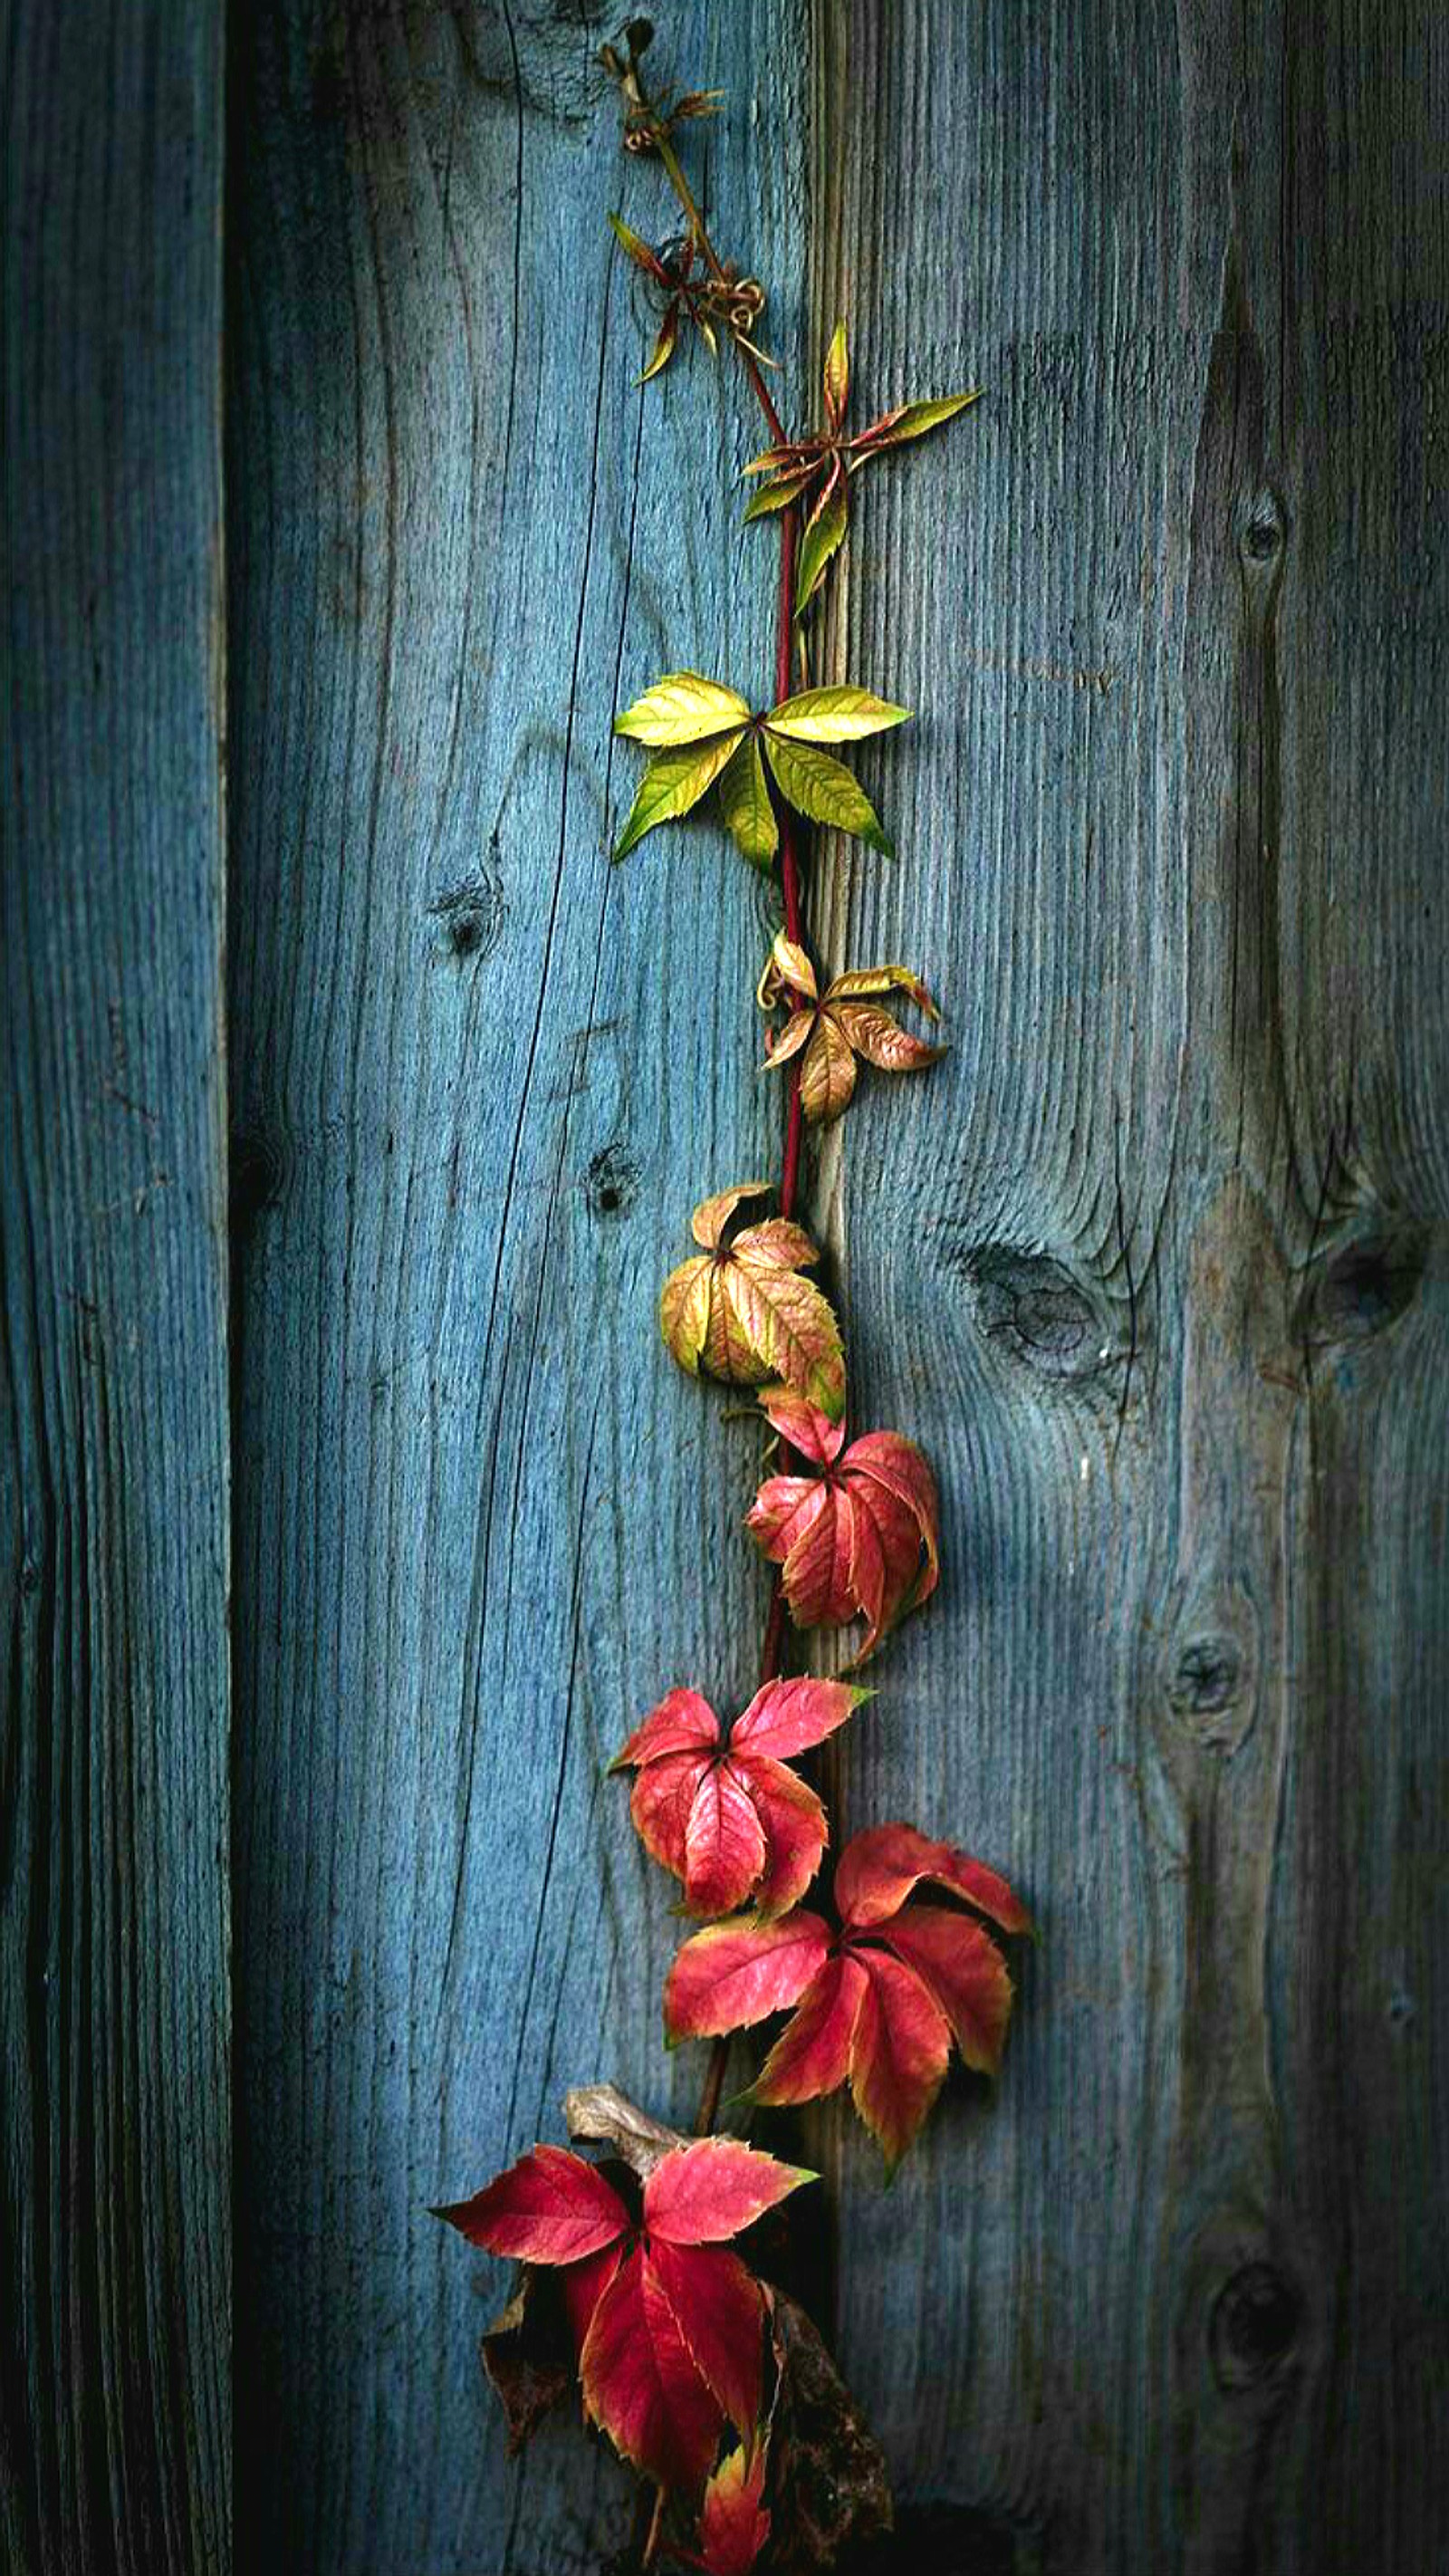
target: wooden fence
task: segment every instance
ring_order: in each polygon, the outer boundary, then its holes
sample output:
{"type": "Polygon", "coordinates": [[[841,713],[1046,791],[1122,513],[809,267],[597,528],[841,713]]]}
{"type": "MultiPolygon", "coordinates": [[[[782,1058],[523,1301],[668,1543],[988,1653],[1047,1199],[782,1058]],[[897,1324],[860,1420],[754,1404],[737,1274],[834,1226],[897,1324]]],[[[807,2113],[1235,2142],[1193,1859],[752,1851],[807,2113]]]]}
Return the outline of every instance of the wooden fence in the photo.
{"type": "MultiPolygon", "coordinates": [[[[766,896],[715,833],[676,831],[611,871],[606,844],[633,781],[610,719],[659,667],[769,672],[769,585],[725,468],[751,452],[734,387],[702,366],[638,387],[641,321],[604,217],[660,226],[653,175],[619,153],[594,0],[6,0],[3,1579],[0,1775],[0,2547],[17,2576],[562,2576],[599,2567],[627,2523],[626,2485],[567,2424],[507,2466],[474,2345],[485,2313],[462,2252],[424,2212],[558,2134],[564,2087],[609,2073],[665,2117],[688,2110],[698,2068],[659,2046],[657,1992],[678,1928],[602,1776],[630,1721],[672,1680],[749,1688],[764,1575],[738,1533],[750,1435],[671,1370],[653,1300],[707,1189],[769,1162],[778,1104],[752,1077],[743,1012],[768,933],[766,896]]],[[[906,1813],[1005,1866],[1042,1928],[998,2098],[953,2092],[884,2200],[876,2160],[846,2117],[812,2118],[838,2217],[828,2286],[846,2372],[883,2434],[903,2499],[940,2500],[941,2567],[1021,2576],[1434,2576],[1449,2534],[1449,1000],[1446,897],[1447,33],[1431,0],[684,0],[659,14],[658,52],[727,117],[693,145],[721,238],[759,272],[797,390],[839,309],[878,400],[984,383],[986,401],[863,506],[826,631],[826,661],[924,712],[862,771],[890,802],[900,860],[830,851],[815,929],[828,955],[901,955],[929,972],[951,1014],[952,1055],[908,1096],[864,1098],[813,1199],[850,1320],[858,1413],[916,1434],[946,1499],[940,1601],[883,1660],[880,1699],[851,1733],[834,1784],[848,1823],[906,1813]]]]}

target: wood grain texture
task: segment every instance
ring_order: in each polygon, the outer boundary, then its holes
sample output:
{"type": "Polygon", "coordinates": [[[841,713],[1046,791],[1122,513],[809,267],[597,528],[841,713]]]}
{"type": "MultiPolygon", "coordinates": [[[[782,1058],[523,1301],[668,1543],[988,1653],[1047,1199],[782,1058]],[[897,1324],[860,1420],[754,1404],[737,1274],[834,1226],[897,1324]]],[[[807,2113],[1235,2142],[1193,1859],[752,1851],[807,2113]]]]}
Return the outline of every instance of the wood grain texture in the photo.
{"type": "Polygon", "coordinates": [[[903,854],[895,871],[856,857],[821,918],[857,958],[903,955],[949,997],[955,1052],[931,1082],[861,1104],[833,1188],[860,1419],[893,1421],[927,1439],[943,1475],[948,1582],[884,1667],[878,1719],[845,1740],[837,1768],[850,1822],[901,1812],[962,1838],[1022,1880],[1043,1926],[998,2100],[950,2098],[882,2216],[867,2149],[840,2123],[826,2142],[841,2193],[840,2349],[909,2490],[973,2508],[1024,2571],[1294,2571],[1436,2567],[1449,2523],[1449,2251],[1444,2218],[1449,1900],[1440,1847],[1449,1758],[1449,1601],[1445,1601],[1449,1027],[1442,858],[1446,724],[1444,27],[1427,7],[1143,7],[1130,0],[968,9],[820,9],[813,308],[854,313],[863,402],[984,381],[981,410],[897,477],[874,476],[835,601],[834,660],[925,716],[875,772],[903,854]]]}
{"type": "MultiPolygon", "coordinates": [[[[756,1079],[752,989],[767,938],[764,891],[712,829],[661,832],[622,870],[605,857],[639,771],[610,718],[662,666],[694,663],[764,692],[771,672],[770,540],[745,530],[721,465],[759,444],[732,380],[699,353],[641,395],[643,314],[606,229],[611,206],[656,236],[671,229],[659,175],[619,152],[616,100],[591,60],[605,27],[598,9],[292,4],[239,21],[230,450],[234,907],[231,1042],[238,1184],[237,1411],[240,2563],[313,2576],[594,2568],[630,2516],[629,2482],[569,2421],[551,2426],[515,2473],[476,2360],[477,2333],[507,2284],[426,2214],[559,2125],[567,2085],[610,2075],[660,2114],[688,2114],[699,2071],[663,2054],[657,2000],[677,1927],[602,1765],[662,1688],[692,1678],[739,1706],[753,1687],[766,1584],[738,1529],[758,1442],[672,1369],[657,1338],[654,1301],[699,1197],[770,1165],[778,1104],[756,1079]]],[[[722,238],[754,244],[784,351],[802,319],[809,51],[804,11],[763,4],[673,17],[671,65],[730,92],[731,116],[702,151],[722,238]]]]}
{"type": "Polygon", "coordinates": [[[139,11],[92,0],[88,6],[4,8],[0,225],[3,265],[3,1030],[4,1146],[0,1158],[0,1575],[6,1636],[0,1763],[0,2562],[17,2576],[191,2576],[229,2566],[230,2390],[225,1133],[221,1033],[223,892],[220,411],[223,12],[174,0],[139,11]]]}

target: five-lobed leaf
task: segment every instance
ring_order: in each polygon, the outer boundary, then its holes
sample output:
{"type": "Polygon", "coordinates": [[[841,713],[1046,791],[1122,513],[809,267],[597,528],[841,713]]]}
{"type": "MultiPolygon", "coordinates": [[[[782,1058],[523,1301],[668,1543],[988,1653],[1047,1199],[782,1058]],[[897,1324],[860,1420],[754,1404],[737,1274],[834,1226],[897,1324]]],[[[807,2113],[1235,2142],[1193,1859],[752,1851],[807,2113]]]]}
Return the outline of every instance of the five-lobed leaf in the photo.
{"type": "Polygon", "coordinates": [[[799,1454],[806,1471],[777,1475],[763,1482],[745,1524],[771,1562],[779,1564],[791,1616],[800,1627],[837,1627],[863,1615],[867,1633],[851,1665],[860,1665],[898,1621],[928,1598],[939,1581],[938,1504],[932,1469],[916,1445],[890,1431],[865,1434],[845,1449],[843,1426],[785,1387],[767,1389],[759,1399],[772,1426],[799,1454]]]}
{"type": "Polygon", "coordinates": [[[819,1258],[813,1242],[799,1227],[777,1217],[731,1232],[741,1199],[758,1193],[744,1186],[706,1201],[694,1214],[694,1232],[707,1251],[680,1264],[667,1278],[660,1296],[660,1331],[673,1356],[690,1374],[706,1373],[730,1384],[758,1386],[777,1376],[803,1393],[832,1420],[844,1407],[844,1354],[837,1321],[822,1291],[800,1273],[819,1258]]]}
{"type": "Polygon", "coordinates": [[[663,2486],[696,2493],[710,2470],[725,2422],[751,2439],[759,2414],[764,2304],[759,2285],[727,2245],[812,2176],[729,2138],[708,2138],[674,2147],[654,2162],[644,2180],[639,2222],[597,2168],[566,2150],[539,2145],[471,2200],[437,2211],[473,2243],[558,2272],[578,2355],[585,2407],[627,2458],[663,2486]]]}
{"type": "Polygon", "coordinates": [[[807,1677],[764,1684],[731,1729],[727,1745],[715,1711],[692,1689],[671,1690],[635,1730],[610,1768],[635,1768],[630,1815],[650,1854],[682,1881],[689,1912],[716,1918],[751,1901],[762,1920],[797,1906],[818,1868],[828,1839],[824,1808],[816,1792],[788,1767],[788,1758],[819,1744],[847,1720],[866,1693],[845,1683],[807,1677]]]}
{"type": "Polygon", "coordinates": [[[767,1039],[767,1068],[777,1068],[801,1055],[800,1098],[806,1118],[824,1123],[841,1115],[855,1093],[857,1056],[882,1070],[895,1073],[919,1070],[938,1060],[944,1049],[913,1036],[874,998],[902,989],[933,1020],[939,1016],[927,989],[907,968],[891,965],[849,971],[835,978],[821,996],[813,967],[803,949],[778,934],[758,988],[759,1005],[768,1010],[787,998],[793,1007],[785,1026],[767,1039]]]}
{"type": "Polygon", "coordinates": [[[779,828],[761,756],[762,746],[776,785],[786,802],[809,818],[857,834],[888,855],[891,848],[872,807],[850,772],[819,747],[823,743],[856,741],[906,721],[907,711],[851,685],[799,692],[757,717],[738,693],[696,671],[667,673],[614,720],[616,733],[641,743],[652,753],[612,856],[620,860],[656,825],[686,815],[718,780],[723,818],[743,855],[760,868],[771,864],[779,844],[779,828]]]}
{"type": "Polygon", "coordinates": [[[953,2043],[971,2069],[995,2075],[1012,2007],[1010,1975],[996,1942],[975,1915],[914,1899],[921,1880],[932,1880],[1009,1932],[1029,1931],[1027,1912],[1003,1878],[955,1847],[930,1840],[902,1823],[859,1834],[846,1848],[834,1873],[839,1931],[804,1907],[767,1926],[752,1915],[721,1923],[685,1941],[666,1982],[666,2026],[672,2038],[718,2035],[788,2011],[791,2015],[745,2099],[774,2106],[801,2104],[849,2084],[857,2108],[893,2168],[922,2125],[944,2077],[953,2043]]]}

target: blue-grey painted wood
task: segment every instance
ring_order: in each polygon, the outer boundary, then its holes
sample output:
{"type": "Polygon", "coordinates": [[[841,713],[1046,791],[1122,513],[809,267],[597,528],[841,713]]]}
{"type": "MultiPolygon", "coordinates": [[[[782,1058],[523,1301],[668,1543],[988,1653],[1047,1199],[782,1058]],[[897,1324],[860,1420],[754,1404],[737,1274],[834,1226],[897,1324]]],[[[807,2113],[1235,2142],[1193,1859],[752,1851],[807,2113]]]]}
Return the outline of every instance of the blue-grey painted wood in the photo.
{"type": "Polygon", "coordinates": [[[997,2103],[952,2095],[881,2215],[867,2149],[839,2125],[841,2351],[909,2489],[955,2499],[1013,2535],[1018,2568],[1081,2571],[1430,2568],[1449,2528],[1449,2240],[1442,2187],[1449,2120],[1449,1883],[1441,1859],[1448,1770],[1449,1027],[1443,849],[1449,719],[1441,440],[1449,279],[1443,17],[1425,6],[1143,6],[1132,0],[879,10],[821,11],[828,148],[820,151],[813,307],[854,312],[863,401],[984,381],[981,411],[894,477],[873,475],[835,606],[838,665],[925,712],[875,769],[902,851],[897,868],[848,857],[842,941],[853,959],[902,954],[945,990],[955,1052],[929,1083],[865,1095],[847,1130],[838,1232],[859,1407],[924,1435],[943,1473],[948,1574],[940,1598],[879,1666],[882,1697],[837,1762],[847,1821],[914,1813],[1021,1876],[1043,1927],[997,2103]]]}
{"type": "Polygon", "coordinates": [[[0,1572],[6,1640],[0,1754],[0,2562],[20,2576],[197,2576],[229,2567],[230,2392],[225,1131],[221,1031],[223,890],[220,398],[223,20],[219,5],[37,7],[1,11],[0,257],[3,261],[3,1002],[4,1147],[0,1154],[0,1572]]]}
{"type": "MultiPolygon", "coordinates": [[[[700,2074],[661,2050],[658,1997],[676,1926],[602,1765],[661,1688],[694,1677],[740,1705],[754,1683],[766,1587],[739,1529],[756,1442],[667,1363],[653,1313],[697,1197],[772,1163],[778,1104],[756,1079],[752,989],[766,938],[764,890],[712,832],[662,834],[625,870],[605,860],[638,767],[610,738],[611,711],[660,667],[692,662],[764,691],[771,675],[770,539],[741,529],[725,470],[759,443],[735,384],[700,352],[640,394],[642,316],[605,215],[665,230],[660,176],[619,151],[616,101],[591,59],[604,28],[597,8],[340,9],[296,3],[240,20],[231,416],[232,1060],[239,1180],[236,1463],[239,2014],[240,2558],[279,2573],[592,2569],[629,2518],[628,2482],[565,2422],[513,2473],[476,2359],[477,2332],[505,2282],[426,2215],[558,2124],[566,2085],[610,2074],[656,2112],[688,2115],[700,2074]]],[[[788,353],[801,321],[809,45],[805,12],[772,4],[674,15],[670,66],[730,93],[728,124],[703,142],[723,236],[752,243],[771,296],[770,335],[788,353]]]]}

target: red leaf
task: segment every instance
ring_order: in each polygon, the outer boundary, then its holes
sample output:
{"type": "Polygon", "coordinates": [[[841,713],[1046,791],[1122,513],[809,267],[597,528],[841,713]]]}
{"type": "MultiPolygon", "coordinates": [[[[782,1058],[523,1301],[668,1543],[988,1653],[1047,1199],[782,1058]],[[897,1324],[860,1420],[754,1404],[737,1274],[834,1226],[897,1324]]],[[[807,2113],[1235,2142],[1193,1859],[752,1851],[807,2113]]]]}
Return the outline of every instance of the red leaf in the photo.
{"type": "Polygon", "coordinates": [[[854,2023],[850,2056],[851,2092],[859,2113],[880,2143],[892,2172],[925,2119],[947,2071],[951,2036],[944,2014],[918,1976],[901,1962],[878,1951],[857,1952],[869,1979],[854,2023]]]}
{"type": "Polygon", "coordinates": [[[719,1742],[720,1728],[716,1713],[696,1690],[680,1688],[671,1690],[646,1717],[611,1763],[612,1770],[658,1758],[668,1753],[713,1748],[719,1742]]]}
{"type": "Polygon", "coordinates": [[[773,1428],[804,1458],[817,1465],[828,1466],[836,1460],[845,1440],[844,1424],[830,1418],[789,1387],[781,1386],[763,1388],[758,1400],[773,1428]]]}
{"type": "Polygon", "coordinates": [[[562,2270],[559,2279],[573,2333],[576,2350],[581,2353],[599,2300],[614,2278],[625,2255],[623,2241],[605,2247],[602,2251],[562,2270]]]}
{"type": "Polygon", "coordinates": [[[869,1433],[840,1453],[835,1425],[806,1404],[781,1402],[773,1389],[764,1401],[768,1416],[801,1454],[822,1464],[818,1476],[783,1476],[765,1480],[745,1523],[766,1555],[783,1568],[783,1585],[792,1615],[799,1626],[842,1626],[858,1613],[866,1619],[866,1634],[854,1663],[864,1662],[884,1633],[935,1589],[939,1574],[936,1489],[929,1465],[913,1444],[894,1433],[869,1433]]]}
{"type": "Polygon", "coordinates": [[[782,1761],[823,1741],[843,1723],[868,1693],[852,1685],[810,1677],[767,1682],[735,1722],[731,1734],[731,1754],[766,1754],[782,1761]]]}
{"type": "Polygon", "coordinates": [[[748,2576],[770,2535],[771,2515],[762,2506],[767,2452],[763,2443],[752,2451],[743,2447],[728,2454],[707,2483],[700,2519],[698,2563],[707,2576],[748,2576]]]}
{"type": "Polygon", "coordinates": [[[443,2207],[435,2212],[470,2240],[493,2253],[542,2264],[573,2264],[595,2254],[625,2234],[631,2222],[624,2204],[593,2164],[560,2148],[543,2145],[534,2148],[471,2200],[443,2207]]]}
{"type": "Polygon", "coordinates": [[[685,1893],[690,1910],[710,1916],[720,1916],[743,1904],[765,1869],[767,1845],[761,1820],[746,1784],[726,1762],[710,1764],[699,1784],[691,1806],[685,1837],[685,1893]]]}
{"type": "Polygon", "coordinates": [[[666,1981],[664,2001],[666,2028],[673,2038],[717,2035],[753,2024],[796,2003],[827,1956],[832,1942],[828,1927],[819,1916],[801,1909],[769,1925],[747,1918],[708,1927],[686,1941],[673,1962],[666,1981]]]}
{"type": "Polygon", "coordinates": [[[768,1852],[767,1866],[754,1893],[753,1904],[758,1920],[772,1921],[798,1904],[815,1877],[828,1839],[824,1807],[816,1793],[791,1770],[767,1756],[751,1754],[741,1758],[738,1768],[747,1778],[765,1830],[768,1852]]]}
{"type": "Polygon", "coordinates": [[[640,1770],[631,1795],[631,1814],[635,1827],[650,1854],[682,1881],[687,1871],[687,1826],[698,1790],[711,1768],[709,1755],[684,1753],[649,1762],[640,1770]]]}
{"type": "Polygon", "coordinates": [[[758,2284],[736,2255],[713,2246],[678,2246],[658,2239],[650,2245],[648,2259],[696,2367],[730,2421],[746,2436],[754,2429],[760,2410],[764,2302],[758,2284]]]}
{"type": "Polygon", "coordinates": [[[713,2458],[722,2425],[722,2411],[693,2363],[669,2301],[642,2250],[635,2247],[599,2300],[581,2354],[580,2373],[586,2409],[628,2459],[662,2486],[692,2490],[701,2486],[713,2458]]]}
{"type": "Polygon", "coordinates": [[[1031,1919],[1005,1880],[952,1845],[932,1841],[905,1823],[890,1823],[858,1833],[843,1852],[835,1872],[835,1897],[843,1922],[853,1930],[879,1925],[899,1908],[922,1879],[932,1880],[964,1897],[1010,1933],[1029,1932],[1031,1919]]]}
{"type": "Polygon", "coordinates": [[[671,2152],[651,2173],[644,2184],[644,2224],[647,2231],[679,2246],[722,2242],[740,2233],[814,2175],[747,2147],[742,2141],[727,2137],[709,2137],[671,2152]]]}
{"type": "Polygon", "coordinates": [[[880,1938],[920,1977],[946,2015],[965,2065],[993,2077],[998,2071],[1012,2002],[1012,1983],[1003,1956],[983,1927],[955,1910],[914,1903],[884,1923],[880,1938]]]}
{"type": "Polygon", "coordinates": [[[814,1794],[775,1758],[775,1750],[798,1751],[820,1742],[846,1719],[863,1694],[847,1685],[809,1679],[766,1685],[735,1724],[727,1752],[719,1748],[719,1722],[698,1693],[676,1690],[638,1728],[612,1766],[634,1763],[640,1767],[630,1802],[634,1823],[651,1854],[683,1881],[689,1910],[713,1918],[735,1911],[754,1895],[761,1912],[776,1916],[798,1903],[819,1864],[826,1838],[823,1810],[814,1794]]]}
{"type": "Polygon", "coordinates": [[[849,2076],[852,2038],[868,1978],[864,1966],[847,1952],[832,1957],[821,1970],[771,2052],[747,2098],[765,2105],[788,2105],[816,2099],[837,2089],[849,2076]]]}

